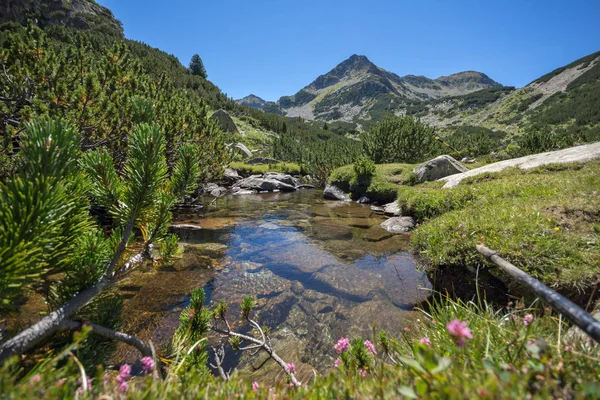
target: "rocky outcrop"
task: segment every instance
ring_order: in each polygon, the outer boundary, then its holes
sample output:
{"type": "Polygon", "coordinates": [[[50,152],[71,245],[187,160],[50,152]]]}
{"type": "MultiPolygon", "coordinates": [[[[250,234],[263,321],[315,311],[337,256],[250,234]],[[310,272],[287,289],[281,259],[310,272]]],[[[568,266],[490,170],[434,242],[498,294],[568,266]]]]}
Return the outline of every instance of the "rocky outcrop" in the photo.
{"type": "Polygon", "coordinates": [[[411,229],[415,227],[415,220],[411,217],[393,217],[383,222],[380,226],[387,231],[391,233],[409,233],[411,229]]]}
{"type": "Polygon", "coordinates": [[[123,37],[123,29],[120,21],[116,19],[110,10],[91,0],[72,0],[68,1],[60,0],[3,0],[0,4],[0,23],[12,21],[18,23],[25,24],[29,21],[33,21],[42,27],[46,27],[52,25],[62,25],[82,30],[95,29],[113,33],[123,37]]]}
{"type": "Polygon", "coordinates": [[[223,175],[223,180],[224,180],[232,184],[242,179],[242,178],[238,173],[237,171],[231,168],[225,168],[223,175]]]}
{"type": "Polygon", "coordinates": [[[424,183],[422,182],[437,180],[452,175],[462,173],[468,171],[468,169],[452,157],[448,155],[442,155],[426,162],[418,166],[414,169],[414,173],[415,173],[419,182],[424,183]]]}
{"type": "Polygon", "coordinates": [[[224,109],[220,109],[213,113],[210,118],[216,120],[218,124],[224,131],[232,133],[239,133],[238,129],[235,123],[227,111],[223,110],[224,109]]]}
{"type": "Polygon", "coordinates": [[[332,200],[347,201],[351,201],[351,200],[348,194],[344,192],[336,186],[327,184],[325,188],[323,194],[324,199],[332,200]]]}
{"type": "Polygon", "coordinates": [[[299,182],[298,181],[298,180],[290,175],[276,172],[269,172],[263,175],[263,177],[267,179],[273,179],[284,183],[293,186],[297,186],[299,182]]]}
{"type": "Polygon", "coordinates": [[[446,182],[442,188],[451,188],[456,186],[465,178],[475,176],[484,173],[490,173],[499,172],[507,168],[513,167],[517,167],[524,170],[537,167],[548,164],[553,164],[579,162],[583,162],[600,158],[600,142],[583,145],[556,151],[537,154],[527,156],[503,161],[491,164],[442,179],[446,182]]]}

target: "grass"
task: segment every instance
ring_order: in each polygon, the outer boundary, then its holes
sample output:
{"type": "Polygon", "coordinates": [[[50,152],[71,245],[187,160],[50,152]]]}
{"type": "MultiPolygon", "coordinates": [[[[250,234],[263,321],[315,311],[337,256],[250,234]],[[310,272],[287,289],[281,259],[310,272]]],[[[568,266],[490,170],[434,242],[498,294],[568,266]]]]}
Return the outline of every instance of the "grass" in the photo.
{"type": "Polygon", "coordinates": [[[245,163],[241,162],[232,162],[229,167],[236,170],[243,175],[262,174],[269,172],[278,172],[297,175],[302,173],[302,168],[298,164],[292,163],[288,163],[284,162],[273,164],[249,165],[245,163]]]}
{"type": "Polygon", "coordinates": [[[221,399],[240,398],[249,399],[266,398],[299,399],[443,398],[448,399],[481,398],[485,399],[514,398],[546,399],[553,398],[599,398],[600,386],[597,382],[597,367],[600,355],[600,346],[591,344],[584,338],[573,338],[566,334],[568,325],[555,314],[540,305],[529,307],[519,305],[498,309],[482,301],[464,302],[437,295],[421,310],[419,319],[404,332],[375,333],[369,338],[352,338],[351,347],[341,355],[342,365],[323,376],[306,375],[303,387],[292,388],[279,378],[270,385],[262,384],[253,392],[252,383],[234,373],[230,381],[222,381],[197,368],[178,368],[175,362],[164,371],[165,380],[154,379],[151,375],[131,378],[125,393],[121,392],[116,381],[116,371],[105,372],[102,367],[88,372],[92,380],[89,392],[83,393],[80,384],[83,371],[77,365],[77,342],[82,342],[83,336],[75,337],[75,344],[61,354],[48,358],[24,377],[15,365],[5,364],[0,371],[0,388],[5,398],[120,398],[140,399],[201,398],[221,399]],[[446,326],[455,319],[465,322],[472,333],[472,338],[459,348],[446,326]],[[368,339],[376,345],[377,355],[370,354],[362,342],[368,339]],[[419,343],[421,338],[429,339],[430,345],[419,343]],[[367,372],[364,377],[356,371],[359,367],[367,372]]]}
{"type": "Polygon", "coordinates": [[[585,164],[572,164],[550,165],[526,171],[511,169],[498,173],[483,174],[463,180],[460,185],[452,189],[441,189],[438,182],[399,189],[398,200],[404,212],[414,216],[420,224],[411,237],[414,246],[430,269],[441,268],[446,265],[457,265],[465,267],[476,267],[486,261],[474,251],[476,243],[483,243],[531,275],[552,287],[570,294],[588,290],[596,283],[600,266],[600,163],[596,161],[585,164]]]}
{"type": "Polygon", "coordinates": [[[396,199],[399,185],[411,185],[416,183],[416,176],[412,171],[416,165],[408,164],[381,164],[376,166],[375,174],[367,187],[358,188],[352,186],[351,182],[354,177],[354,171],[352,165],[343,166],[334,170],[328,179],[328,183],[336,186],[346,192],[352,192],[352,197],[357,199],[364,195],[373,201],[379,202],[381,204],[392,202],[396,199]]]}

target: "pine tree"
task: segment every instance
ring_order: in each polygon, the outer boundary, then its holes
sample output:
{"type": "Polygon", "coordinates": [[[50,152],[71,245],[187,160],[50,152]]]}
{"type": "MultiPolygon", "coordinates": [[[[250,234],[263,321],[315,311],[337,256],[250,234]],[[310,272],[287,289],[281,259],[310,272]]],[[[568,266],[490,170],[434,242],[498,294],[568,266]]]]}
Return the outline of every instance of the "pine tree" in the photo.
{"type": "Polygon", "coordinates": [[[193,75],[201,76],[202,78],[207,79],[207,73],[202,61],[199,55],[198,54],[194,54],[191,59],[189,66],[190,73],[193,75]]]}

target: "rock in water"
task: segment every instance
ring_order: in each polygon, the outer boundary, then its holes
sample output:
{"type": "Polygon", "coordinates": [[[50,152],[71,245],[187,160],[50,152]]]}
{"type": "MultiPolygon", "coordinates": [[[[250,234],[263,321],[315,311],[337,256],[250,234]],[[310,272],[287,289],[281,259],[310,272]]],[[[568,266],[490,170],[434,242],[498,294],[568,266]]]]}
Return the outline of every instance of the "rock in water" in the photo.
{"type": "Polygon", "coordinates": [[[393,217],[383,222],[380,226],[384,229],[391,233],[408,233],[415,225],[415,220],[411,217],[393,217]]]}
{"type": "Polygon", "coordinates": [[[423,163],[415,168],[414,171],[419,182],[433,181],[452,175],[468,171],[468,169],[452,157],[448,155],[443,155],[423,163]]]}
{"type": "Polygon", "coordinates": [[[326,199],[334,200],[347,201],[351,201],[348,195],[336,186],[327,184],[325,188],[323,193],[323,197],[326,199]]]}
{"type": "Polygon", "coordinates": [[[267,172],[263,177],[263,178],[268,179],[273,179],[284,183],[293,186],[297,186],[298,183],[296,179],[290,175],[276,172],[267,172]]]}
{"type": "Polygon", "coordinates": [[[237,171],[231,168],[225,168],[223,175],[223,179],[226,181],[230,183],[234,183],[238,181],[243,178],[238,174],[238,172],[237,171]]]}
{"type": "Polygon", "coordinates": [[[274,179],[268,179],[255,176],[251,176],[238,182],[235,186],[243,189],[256,190],[260,192],[263,191],[272,191],[277,190],[284,191],[288,192],[296,190],[296,187],[274,179]]]}
{"type": "Polygon", "coordinates": [[[368,197],[364,196],[361,196],[357,202],[359,204],[367,204],[371,203],[371,201],[368,197]]]}
{"type": "Polygon", "coordinates": [[[401,216],[402,212],[401,213],[401,208],[398,203],[398,202],[394,201],[383,206],[383,211],[385,215],[396,217],[401,216]]]}

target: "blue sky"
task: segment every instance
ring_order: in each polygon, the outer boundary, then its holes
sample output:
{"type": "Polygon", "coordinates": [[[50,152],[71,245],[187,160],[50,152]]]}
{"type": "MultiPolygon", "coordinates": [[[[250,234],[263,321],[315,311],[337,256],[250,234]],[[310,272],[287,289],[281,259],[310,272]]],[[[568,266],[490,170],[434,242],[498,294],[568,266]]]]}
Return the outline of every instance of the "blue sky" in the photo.
{"type": "Polygon", "coordinates": [[[554,69],[600,49],[600,0],[504,0],[500,1],[476,0],[453,1],[431,0],[376,0],[368,1],[346,0],[170,0],[97,0],[109,8],[123,22],[127,38],[141,41],[175,55],[186,65],[193,54],[198,53],[203,60],[210,79],[232,98],[238,98],[253,93],[267,100],[276,100],[283,95],[291,95],[353,54],[365,55],[378,66],[402,76],[408,74],[423,75],[433,78],[465,70],[482,71],[500,83],[519,87],[554,69]]]}

